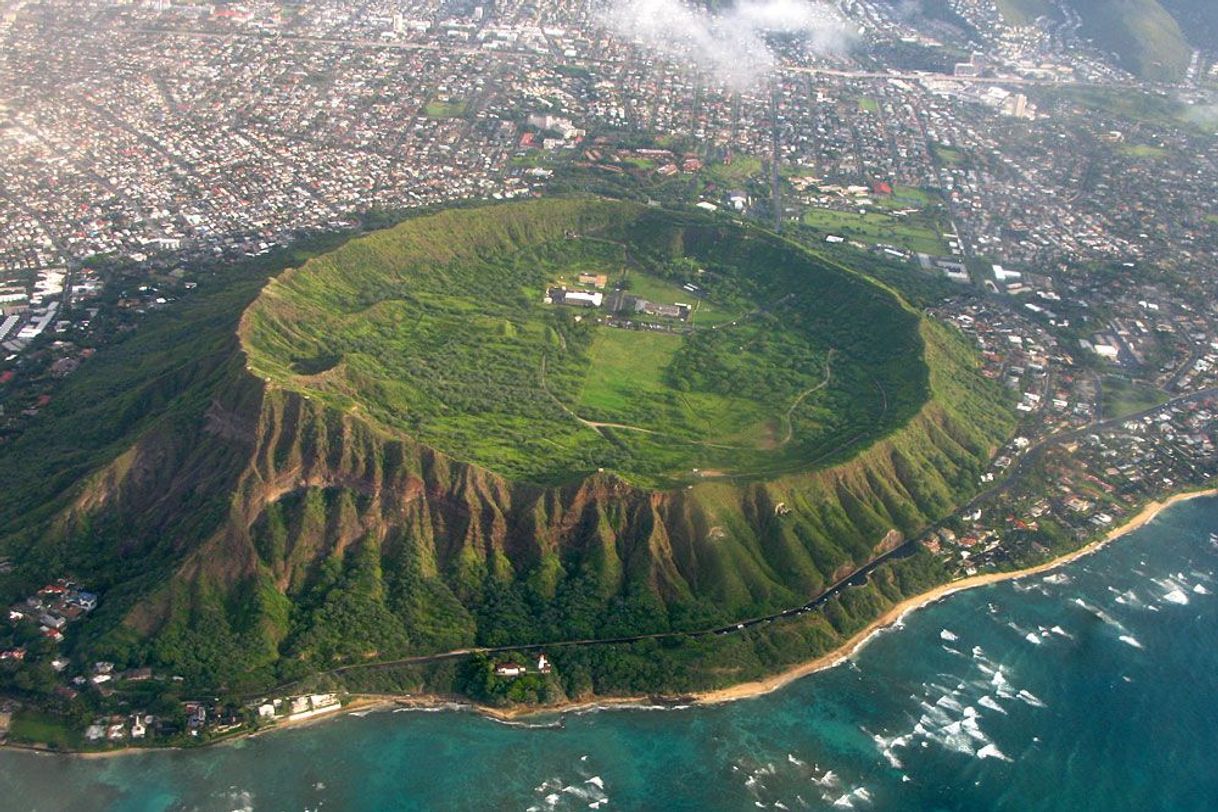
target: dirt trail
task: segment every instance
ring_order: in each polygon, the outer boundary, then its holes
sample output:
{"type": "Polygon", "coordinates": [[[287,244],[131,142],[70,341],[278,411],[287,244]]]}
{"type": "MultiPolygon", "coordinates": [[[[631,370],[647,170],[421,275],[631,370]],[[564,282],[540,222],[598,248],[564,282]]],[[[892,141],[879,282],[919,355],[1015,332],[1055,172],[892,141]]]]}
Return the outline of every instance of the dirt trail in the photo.
{"type": "Polygon", "coordinates": [[[808,396],[823,388],[831,382],[831,362],[835,350],[830,348],[825,361],[825,377],[820,383],[802,392],[794,401],[786,412],[783,419],[786,425],[786,434],[777,447],[781,448],[790,442],[793,437],[793,426],[791,418],[793,413],[808,396]]]}

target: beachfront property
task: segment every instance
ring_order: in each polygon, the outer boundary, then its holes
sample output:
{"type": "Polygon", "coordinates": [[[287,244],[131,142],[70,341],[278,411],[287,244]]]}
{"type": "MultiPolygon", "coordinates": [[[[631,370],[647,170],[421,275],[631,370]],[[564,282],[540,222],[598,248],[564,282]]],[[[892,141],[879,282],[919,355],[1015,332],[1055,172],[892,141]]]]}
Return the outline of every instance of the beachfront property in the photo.
{"type": "Polygon", "coordinates": [[[339,709],[341,707],[341,703],[337,695],[332,693],[324,693],[298,696],[289,698],[289,712],[286,718],[289,721],[297,721],[310,718],[339,709]]]}
{"type": "MultiPolygon", "coordinates": [[[[530,673],[529,665],[512,662],[500,662],[495,664],[494,669],[495,676],[512,679],[523,676],[530,673]]],[[[552,665],[544,653],[540,653],[537,658],[534,671],[540,674],[548,674],[552,669],[552,665]]]]}

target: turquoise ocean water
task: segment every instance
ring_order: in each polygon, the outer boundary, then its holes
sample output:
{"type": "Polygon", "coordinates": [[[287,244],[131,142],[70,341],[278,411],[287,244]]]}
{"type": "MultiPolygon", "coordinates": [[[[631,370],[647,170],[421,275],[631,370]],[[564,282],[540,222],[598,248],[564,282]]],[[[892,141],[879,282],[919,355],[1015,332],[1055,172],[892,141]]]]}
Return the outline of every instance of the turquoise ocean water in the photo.
{"type": "Polygon", "coordinates": [[[1055,573],[956,594],[908,616],[900,626],[878,635],[850,660],[768,696],[716,707],[671,710],[617,709],[504,725],[464,711],[375,712],[192,752],[157,752],[98,761],[0,751],[0,808],[54,810],[558,809],[1155,810],[1218,810],[1218,549],[1209,534],[1218,530],[1218,498],[1178,504],[1146,527],[1055,573]]]}

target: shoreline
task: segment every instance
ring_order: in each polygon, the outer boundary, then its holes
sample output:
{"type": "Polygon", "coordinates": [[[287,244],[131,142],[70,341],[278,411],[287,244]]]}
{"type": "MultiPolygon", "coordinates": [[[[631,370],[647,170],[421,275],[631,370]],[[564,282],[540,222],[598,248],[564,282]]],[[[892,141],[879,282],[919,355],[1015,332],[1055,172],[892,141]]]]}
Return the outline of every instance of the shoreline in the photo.
{"type": "Polygon", "coordinates": [[[498,708],[431,695],[403,695],[399,697],[385,697],[386,701],[405,707],[433,708],[445,703],[453,703],[497,721],[516,721],[526,717],[644,705],[678,705],[707,706],[759,697],[776,691],[806,676],[836,666],[857,652],[879,632],[894,626],[909,614],[956,593],[998,583],[1032,577],[1067,565],[1099,550],[1121,537],[1144,526],[1166,509],[1176,504],[1198,498],[1218,495],[1218,486],[1178,493],[1160,500],[1152,500],[1126,521],[1103,536],[1077,549],[1037,565],[1018,570],[981,574],[943,584],[928,591],[901,601],[831,651],[764,678],[723,688],[680,695],[606,697],[549,706],[528,706],[516,708],[498,708]]]}
{"type": "Polygon", "coordinates": [[[1176,504],[1197,498],[1218,495],[1218,488],[1207,488],[1202,490],[1181,492],[1160,501],[1151,501],[1125,523],[1078,549],[1037,565],[1020,570],[981,574],[950,582],[896,604],[832,651],[765,678],[728,687],[694,694],[698,704],[710,705],[762,696],[777,690],[803,677],[837,665],[857,652],[877,633],[895,625],[909,614],[956,593],[1002,582],[1022,579],[1044,573],[1069,564],[1101,549],[1117,539],[1146,525],[1164,510],[1176,504]]]}
{"type": "MultiPolygon", "coordinates": [[[[832,650],[767,677],[719,689],[681,694],[597,697],[554,705],[499,708],[474,703],[463,698],[429,694],[352,694],[348,704],[310,718],[294,721],[284,720],[276,724],[203,743],[197,747],[230,744],[276,731],[305,727],[355,713],[402,709],[425,711],[466,710],[499,722],[518,722],[523,718],[643,706],[709,706],[764,696],[781,689],[802,678],[837,665],[854,655],[878,633],[896,625],[909,614],[956,593],[998,583],[1032,577],[1067,565],[1099,550],[1121,537],[1146,525],[1164,510],[1176,504],[1198,498],[1218,495],[1218,486],[1179,493],[1163,499],[1149,502],[1127,521],[1101,537],[1073,551],[1025,569],[981,574],[946,583],[896,604],[832,650]]],[[[18,750],[41,755],[65,755],[85,759],[102,759],[133,754],[172,750],[190,750],[196,747],[127,747],[100,751],[61,751],[26,745],[6,743],[0,749],[18,750]]]]}

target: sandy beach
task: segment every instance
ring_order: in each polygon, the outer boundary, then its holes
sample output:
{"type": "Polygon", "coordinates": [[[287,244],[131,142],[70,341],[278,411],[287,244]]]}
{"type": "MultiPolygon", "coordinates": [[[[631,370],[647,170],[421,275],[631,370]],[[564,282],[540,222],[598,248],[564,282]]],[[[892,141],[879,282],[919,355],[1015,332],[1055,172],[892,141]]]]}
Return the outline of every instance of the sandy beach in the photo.
{"type": "MultiPolygon", "coordinates": [[[[253,730],[245,730],[204,743],[204,747],[234,742],[262,735],[270,732],[300,727],[306,727],[319,722],[324,722],[349,713],[392,707],[398,704],[389,697],[353,695],[347,704],[305,719],[295,720],[282,719],[275,724],[253,730]]],[[[195,749],[192,747],[168,747],[154,746],[148,747],[128,746],[114,749],[93,751],[55,751],[39,747],[15,745],[5,745],[13,749],[22,749],[49,755],[70,755],[84,759],[103,759],[139,753],[146,753],[167,750],[178,750],[195,749]]]]}

